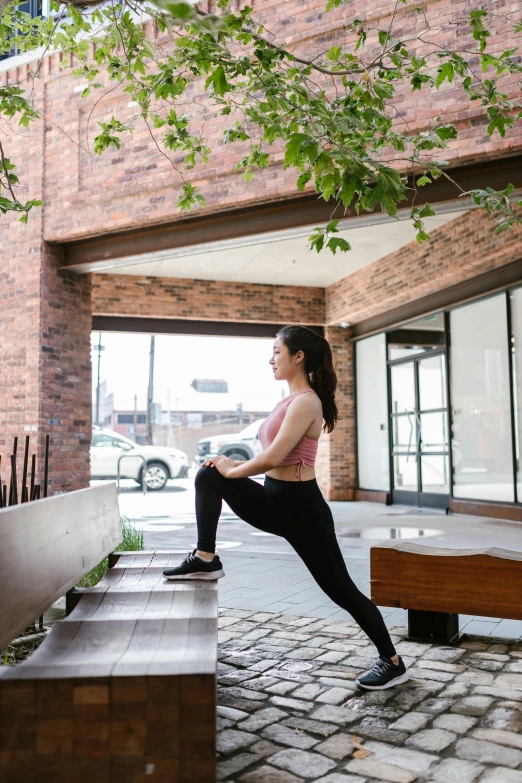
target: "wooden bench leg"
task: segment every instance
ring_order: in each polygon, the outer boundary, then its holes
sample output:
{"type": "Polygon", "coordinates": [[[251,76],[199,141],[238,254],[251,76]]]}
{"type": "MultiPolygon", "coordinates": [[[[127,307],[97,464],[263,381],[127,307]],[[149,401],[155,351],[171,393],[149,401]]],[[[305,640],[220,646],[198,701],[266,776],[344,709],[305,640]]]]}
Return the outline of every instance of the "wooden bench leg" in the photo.
{"type": "Polygon", "coordinates": [[[86,588],[78,588],[74,587],[69,590],[66,594],[66,616],[69,616],[74,609],[75,609],[84,593],[86,592],[86,588]]]}
{"type": "Polygon", "coordinates": [[[450,644],[454,643],[458,640],[459,636],[458,614],[443,613],[432,611],[408,610],[408,634],[409,638],[427,641],[432,641],[450,644]]]}

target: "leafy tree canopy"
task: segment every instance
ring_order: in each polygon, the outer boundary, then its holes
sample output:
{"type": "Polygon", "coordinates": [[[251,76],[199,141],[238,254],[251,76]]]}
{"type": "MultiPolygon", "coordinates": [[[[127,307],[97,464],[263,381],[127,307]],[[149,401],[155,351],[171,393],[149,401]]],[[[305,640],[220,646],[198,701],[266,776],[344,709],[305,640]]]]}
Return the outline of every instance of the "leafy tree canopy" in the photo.
{"type": "MultiPolygon", "coordinates": [[[[328,225],[316,229],[310,239],[311,248],[347,251],[350,245],[338,235],[338,223],[348,206],[360,213],[379,208],[394,218],[409,189],[415,190],[411,215],[419,243],[428,238],[423,220],[435,212],[422,198],[422,188],[441,176],[451,180],[443,152],[458,135],[458,128],[438,116],[423,132],[410,131],[394,104],[397,92],[438,91],[448,82],[460,90],[463,102],[483,107],[489,136],[505,136],[522,116],[522,104],[512,89],[522,84],[522,68],[517,44],[522,21],[482,9],[484,2],[446,27],[445,43],[441,43],[436,18],[429,20],[427,7],[412,0],[390,1],[390,17],[384,29],[377,29],[356,18],[353,0],[325,0],[325,13],[345,7],[345,44],[333,45],[312,60],[291,49],[262,24],[250,6],[234,11],[229,0],[217,0],[216,13],[207,13],[195,3],[178,0],[68,0],[60,4],[51,0],[52,17],[33,19],[19,10],[19,0],[0,0],[0,52],[41,50],[27,82],[0,86],[0,117],[5,121],[26,127],[39,118],[32,89],[46,51],[57,48],[73,56],[75,74],[88,84],[82,96],[98,90],[101,96],[119,86],[135,102],[161,155],[184,154],[178,207],[184,211],[206,203],[186,172],[213,154],[203,134],[191,128],[191,117],[179,108],[194,80],[203,85],[207,98],[228,119],[224,142],[241,142],[246,150],[238,166],[248,182],[284,147],[284,167],[295,172],[297,189],[314,187],[319,196],[332,204],[332,217],[328,225]],[[400,5],[411,5],[415,30],[396,32],[400,5]],[[495,33],[499,20],[511,30],[512,47],[500,52],[495,33]],[[168,34],[169,45],[160,45],[150,29],[168,34]],[[414,171],[413,182],[405,174],[414,171]]],[[[30,210],[42,205],[38,199],[23,200],[15,162],[8,157],[9,135],[0,138],[0,212],[21,212],[20,220],[26,222],[30,210]]],[[[455,181],[456,193],[469,196],[492,215],[501,216],[497,231],[520,222],[510,186],[501,192],[491,188],[464,193],[455,181]]],[[[132,122],[112,118],[99,124],[93,151],[99,156],[110,147],[119,149],[123,135],[132,132],[132,122]]]]}

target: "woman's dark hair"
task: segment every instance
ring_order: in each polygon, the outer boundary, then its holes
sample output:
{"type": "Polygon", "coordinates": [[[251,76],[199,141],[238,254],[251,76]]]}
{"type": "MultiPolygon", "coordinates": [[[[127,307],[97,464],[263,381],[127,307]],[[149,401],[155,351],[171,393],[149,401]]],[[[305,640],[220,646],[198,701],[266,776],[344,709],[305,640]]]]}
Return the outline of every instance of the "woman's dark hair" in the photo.
{"type": "Polygon", "coordinates": [[[338,411],[335,399],[338,382],[330,346],[326,339],[309,328],[300,326],[285,326],[278,332],[277,337],[285,344],[292,357],[300,350],[304,353],[304,366],[311,386],[322,402],[324,424],[323,429],[328,433],[332,432],[338,419],[338,411]]]}

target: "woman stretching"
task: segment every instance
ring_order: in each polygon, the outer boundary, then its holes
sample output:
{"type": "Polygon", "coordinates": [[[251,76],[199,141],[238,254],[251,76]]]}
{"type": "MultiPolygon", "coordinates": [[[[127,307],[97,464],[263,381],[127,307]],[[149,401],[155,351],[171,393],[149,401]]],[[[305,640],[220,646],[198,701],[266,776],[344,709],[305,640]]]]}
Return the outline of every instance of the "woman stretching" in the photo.
{"type": "Polygon", "coordinates": [[[238,517],[262,531],[285,538],[301,558],[318,584],[330,599],[350,613],[377,648],[380,657],[369,672],[358,678],[357,682],[362,688],[380,690],[405,682],[409,677],[402,659],[398,656],[379,610],[355,585],[349,575],[336,538],[332,514],[316,482],[314,466],[321,429],[329,433],[334,429],[338,416],[335,395],[337,382],[329,342],[308,328],[297,326],[285,326],[276,336],[270,361],[275,379],[288,382],[290,395],[280,402],[258,430],[263,452],[248,461],[236,462],[224,456],[213,457],[204,463],[195,479],[198,539],[196,548],[179,566],[163,571],[167,579],[217,579],[224,575],[222,563],[215,551],[217,526],[224,500],[238,517]],[[266,473],[263,487],[250,477],[261,473],[266,473]]]}

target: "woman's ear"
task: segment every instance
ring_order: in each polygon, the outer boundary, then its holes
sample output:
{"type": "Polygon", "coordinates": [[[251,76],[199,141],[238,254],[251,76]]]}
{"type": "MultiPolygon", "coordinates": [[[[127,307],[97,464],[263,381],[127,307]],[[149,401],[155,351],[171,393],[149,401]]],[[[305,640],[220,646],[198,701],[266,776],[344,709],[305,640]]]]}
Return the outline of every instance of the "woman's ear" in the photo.
{"type": "Polygon", "coordinates": [[[297,351],[296,356],[296,364],[297,364],[304,360],[304,352],[302,351],[297,351]]]}

